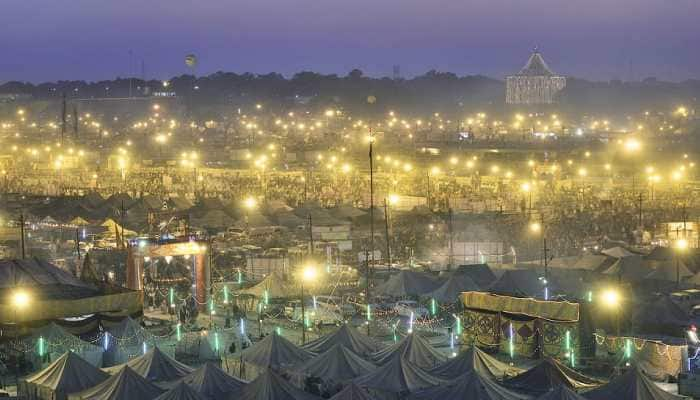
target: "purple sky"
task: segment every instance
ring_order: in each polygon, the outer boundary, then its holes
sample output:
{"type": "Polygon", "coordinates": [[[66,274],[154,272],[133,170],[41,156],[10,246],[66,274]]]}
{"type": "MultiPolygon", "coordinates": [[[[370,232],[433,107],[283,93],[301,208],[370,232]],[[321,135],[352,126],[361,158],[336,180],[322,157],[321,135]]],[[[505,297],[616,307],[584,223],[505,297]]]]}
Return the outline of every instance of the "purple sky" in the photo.
{"type": "Polygon", "coordinates": [[[521,68],[533,46],[538,45],[552,68],[558,73],[593,79],[638,79],[650,76],[675,80],[700,77],[700,0],[1,0],[0,13],[0,81],[15,80],[106,79],[140,73],[140,59],[145,60],[147,78],[163,78],[186,72],[183,57],[190,52],[199,56],[198,75],[219,70],[262,73],[276,71],[288,75],[303,69],[343,74],[355,67],[375,76],[390,75],[394,64],[400,65],[402,75],[408,77],[433,69],[464,74],[482,74],[500,78],[521,68]]]}

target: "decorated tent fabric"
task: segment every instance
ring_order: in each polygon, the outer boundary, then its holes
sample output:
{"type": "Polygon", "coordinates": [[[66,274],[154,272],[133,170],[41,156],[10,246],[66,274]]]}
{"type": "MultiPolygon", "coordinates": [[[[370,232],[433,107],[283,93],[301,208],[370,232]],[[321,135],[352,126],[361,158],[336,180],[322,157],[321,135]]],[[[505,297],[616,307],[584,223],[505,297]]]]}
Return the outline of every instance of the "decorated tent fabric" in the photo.
{"type": "Polygon", "coordinates": [[[551,358],[546,358],[530,369],[512,378],[506,379],[503,383],[507,388],[529,394],[536,395],[541,395],[561,385],[564,385],[575,390],[579,390],[590,389],[599,386],[602,382],[579,373],[572,369],[551,358]]]}
{"type": "Polygon", "coordinates": [[[330,398],[332,400],[377,400],[367,392],[367,391],[353,383],[347,385],[339,392],[330,398]]]}
{"type": "Polygon", "coordinates": [[[532,317],[558,321],[575,322],[579,320],[579,304],[562,301],[548,301],[499,295],[490,293],[474,292],[465,292],[462,296],[462,302],[464,307],[470,309],[476,309],[497,312],[506,312],[514,314],[520,314],[532,317]]]}
{"type": "Polygon", "coordinates": [[[126,366],[117,373],[103,382],[89,389],[68,395],[68,400],[151,400],[163,393],[163,390],[154,385],[126,366]]]}
{"type": "Polygon", "coordinates": [[[84,390],[94,386],[106,380],[110,376],[72,352],[66,352],[46,368],[20,382],[18,388],[19,397],[32,400],[36,399],[49,400],[64,400],[68,394],[84,390]]]}
{"type": "Polygon", "coordinates": [[[244,295],[250,295],[260,299],[264,297],[266,292],[269,298],[285,298],[299,295],[299,290],[293,283],[286,280],[280,272],[274,271],[257,284],[249,288],[236,291],[236,293],[244,295]]]}
{"type": "Polygon", "coordinates": [[[230,394],[240,391],[247,382],[229,375],[215,364],[211,363],[207,363],[182,379],[183,382],[187,384],[204,397],[212,400],[216,400],[224,398],[230,394]]]}
{"type": "Polygon", "coordinates": [[[481,288],[485,288],[489,286],[498,279],[496,276],[487,264],[473,264],[471,265],[462,265],[457,268],[456,272],[467,275],[481,288]]]}
{"type": "Polygon", "coordinates": [[[372,372],[377,369],[375,365],[365,360],[347,348],[338,344],[328,350],[320,355],[308,361],[298,368],[298,371],[306,376],[317,377],[329,382],[341,383],[372,372]]]}
{"type": "Polygon", "coordinates": [[[644,375],[640,369],[636,368],[632,368],[603,386],[585,393],[583,396],[590,400],[675,400],[686,399],[686,397],[676,395],[665,391],[644,375]]]}
{"type": "Polygon", "coordinates": [[[173,388],[157,397],[156,400],[206,400],[206,398],[202,395],[197,392],[192,388],[183,382],[180,382],[173,388]]]}
{"type": "Polygon", "coordinates": [[[384,349],[374,354],[371,358],[379,365],[384,365],[397,358],[404,358],[419,367],[427,370],[435,367],[446,360],[446,356],[435,349],[424,339],[420,337],[416,332],[408,335],[399,342],[384,349]]]}
{"type": "Polygon", "coordinates": [[[495,382],[481,375],[477,372],[471,372],[461,376],[447,384],[417,392],[409,396],[409,400],[463,400],[467,399],[484,400],[526,400],[530,397],[512,391],[500,386],[495,382]]]}
{"type": "MultiPolygon", "coordinates": [[[[586,398],[564,385],[560,385],[552,390],[537,398],[536,400],[586,400],[586,398]]],[[[617,400],[616,398],[612,400],[617,400]]]]}
{"type": "Polygon", "coordinates": [[[424,296],[432,298],[441,303],[451,303],[458,302],[462,292],[471,291],[479,291],[480,289],[478,285],[466,274],[456,272],[450,275],[450,277],[439,287],[431,292],[428,293],[424,296]]]}
{"type": "Polygon", "coordinates": [[[71,334],[63,328],[52,322],[35,331],[29,339],[31,345],[36,351],[32,354],[38,357],[36,365],[40,365],[47,358],[42,358],[39,354],[39,347],[43,345],[43,351],[49,360],[55,360],[68,351],[75,352],[83,359],[96,367],[101,367],[103,362],[103,352],[102,348],[91,343],[82,340],[78,337],[71,334]],[[40,340],[43,341],[40,346],[40,340]]]}
{"type": "Polygon", "coordinates": [[[298,347],[280,335],[272,333],[263,340],[244,350],[241,354],[242,360],[259,368],[271,368],[275,369],[288,368],[302,363],[312,358],[312,353],[298,347]]]}
{"type": "Polygon", "coordinates": [[[407,270],[403,270],[391,276],[387,281],[373,289],[374,294],[397,297],[416,296],[424,295],[438,288],[443,282],[439,279],[425,273],[407,270]]]}
{"type": "Polygon", "coordinates": [[[426,372],[416,365],[400,356],[390,358],[388,362],[371,373],[361,377],[356,378],[353,382],[359,386],[364,388],[368,388],[380,391],[402,394],[428,388],[446,383],[446,381],[433,376],[426,372]]]}
{"type": "Polygon", "coordinates": [[[295,387],[274,372],[268,369],[249,384],[244,386],[240,392],[235,393],[227,398],[234,400],[319,400],[320,398],[299,389],[295,387]]]}
{"type": "Polygon", "coordinates": [[[332,333],[310,342],[306,344],[303,348],[308,351],[319,354],[324,352],[337,345],[341,345],[361,356],[365,357],[380,350],[383,346],[378,342],[346,324],[344,324],[339,329],[332,333]]]}
{"type": "Polygon", "coordinates": [[[475,371],[483,376],[492,379],[502,379],[506,377],[512,377],[524,372],[524,370],[507,364],[486,353],[473,345],[470,349],[428,371],[432,375],[445,379],[455,379],[460,376],[475,371]]]}
{"type": "MultiPolygon", "coordinates": [[[[126,366],[141,376],[150,381],[164,382],[177,380],[187,375],[192,372],[191,368],[173,359],[162,352],[158,347],[154,347],[145,354],[129,361],[126,366]]],[[[123,365],[115,366],[104,370],[112,374],[116,373],[126,367],[123,365]]]]}

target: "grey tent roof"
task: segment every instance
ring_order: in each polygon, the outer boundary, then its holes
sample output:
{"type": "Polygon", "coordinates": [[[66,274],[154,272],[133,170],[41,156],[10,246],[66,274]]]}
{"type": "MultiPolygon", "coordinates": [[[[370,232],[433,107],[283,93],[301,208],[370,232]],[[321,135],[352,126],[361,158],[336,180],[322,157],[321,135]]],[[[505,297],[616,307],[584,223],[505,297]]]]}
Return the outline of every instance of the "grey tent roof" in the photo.
{"type": "Polygon", "coordinates": [[[365,360],[344,346],[337,344],[322,354],[308,361],[296,369],[306,376],[318,377],[324,380],[338,383],[348,381],[355,378],[372,372],[377,369],[375,365],[365,360]]]}
{"type": "Polygon", "coordinates": [[[208,399],[183,382],[181,382],[174,386],[173,388],[157,397],[156,400],[204,400],[208,399]]]}
{"type": "Polygon", "coordinates": [[[580,395],[565,385],[561,385],[542,395],[535,400],[586,400],[586,398],[580,395]]]}
{"type": "Polygon", "coordinates": [[[453,379],[470,372],[475,371],[484,376],[493,379],[501,379],[505,377],[512,377],[524,372],[524,370],[507,364],[484,352],[475,346],[473,346],[466,351],[428,371],[433,375],[445,379],[453,379]]]}
{"type": "Polygon", "coordinates": [[[528,400],[529,396],[519,394],[500,386],[495,382],[473,370],[472,372],[462,375],[453,381],[447,384],[417,392],[409,396],[409,400],[431,400],[435,399],[444,400],[461,400],[465,399],[474,400],[528,400]]]}
{"type": "Polygon", "coordinates": [[[337,345],[341,345],[347,348],[357,354],[364,357],[376,352],[382,349],[383,345],[370,337],[365,335],[345,323],[339,329],[332,333],[319,338],[303,346],[304,349],[318,354],[322,353],[337,345]]]}
{"type": "Polygon", "coordinates": [[[646,324],[676,326],[684,326],[689,324],[689,315],[683,308],[674,302],[667,296],[663,296],[659,298],[655,298],[647,303],[642,307],[637,308],[637,311],[633,313],[634,317],[633,319],[636,324],[642,325],[646,324]]]}
{"type": "Polygon", "coordinates": [[[564,385],[575,390],[589,389],[601,385],[600,381],[586,376],[564,365],[555,359],[550,358],[546,358],[530,369],[517,376],[507,379],[503,383],[507,388],[535,395],[540,395],[561,385],[564,385]]]}
{"type": "Polygon", "coordinates": [[[625,281],[639,281],[643,279],[653,271],[644,261],[643,256],[635,255],[630,256],[619,258],[616,262],[607,269],[602,272],[603,274],[616,276],[625,281]]]}
{"type": "Polygon", "coordinates": [[[430,292],[438,288],[444,282],[430,275],[425,273],[407,270],[403,270],[391,276],[387,281],[373,289],[373,293],[379,295],[385,295],[397,297],[412,296],[419,296],[430,292]]]}
{"type": "Polygon", "coordinates": [[[426,297],[430,297],[441,303],[452,303],[457,302],[461,293],[467,291],[479,291],[480,287],[466,274],[456,272],[450,275],[450,276],[441,286],[425,295],[426,297]]]}
{"type": "Polygon", "coordinates": [[[127,366],[123,368],[116,374],[99,384],[89,389],[69,395],[69,399],[74,400],[146,400],[153,399],[163,393],[163,390],[151,383],[127,366]]]}
{"type": "Polygon", "coordinates": [[[272,333],[263,340],[244,350],[241,354],[243,360],[258,367],[265,368],[270,367],[275,369],[282,368],[287,368],[304,362],[312,358],[312,353],[298,347],[280,335],[272,333]]]}
{"type": "Polygon", "coordinates": [[[147,336],[147,332],[134,320],[128,316],[123,319],[117,324],[111,327],[108,327],[107,330],[111,335],[119,339],[123,340],[128,338],[132,338],[138,341],[142,341],[147,336]]]}
{"type": "Polygon", "coordinates": [[[247,382],[231,376],[216,365],[212,363],[206,363],[190,374],[184,377],[181,381],[187,384],[204,397],[212,400],[226,397],[226,395],[240,391],[247,382]]]}
{"type": "Polygon", "coordinates": [[[622,247],[618,246],[610,248],[601,251],[602,254],[612,257],[617,258],[621,258],[631,256],[635,254],[631,252],[630,251],[622,247]]]}
{"type": "Polygon", "coordinates": [[[50,323],[34,331],[30,339],[32,342],[36,342],[40,337],[50,343],[59,343],[63,346],[77,349],[86,347],[92,350],[101,350],[101,348],[89,342],[84,341],[78,337],[72,334],[54,322],[50,322],[50,323]]]}
{"type": "Polygon", "coordinates": [[[480,288],[485,288],[492,284],[497,278],[491,269],[487,264],[470,264],[468,265],[461,265],[457,268],[456,272],[460,273],[465,274],[471,278],[480,288]]]}
{"type": "MultiPolygon", "coordinates": [[[[542,297],[544,293],[544,286],[543,281],[539,278],[543,275],[539,271],[528,269],[519,269],[517,270],[508,270],[504,272],[502,276],[491,285],[488,289],[489,292],[504,295],[532,297],[542,297]]],[[[552,289],[556,287],[551,278],[549,283],[550,293],[555,293],[552,289]]]]}
{"type": "Polygon", "coordinates": [[[374,354],[372,358],[377,364],[382,365],[389,363],[393,360],[399,358],[404,358],[419,367],[425,369],[433,368],[446,360],[446,356],[435,349],[425,340],[415,333],[411,333],[404,338],[399,342],[392,345],[374,354]]]}
{"type": "Polygon", "coordinates": [[[250,212],[243,216],[234,223],[234,226],[238,228],[255,227],[269,227],[275,225],[265,216],[259,212],[250,212]]]}
{"type": "MultiPolygon", "coordinates": [[[[78,279],[68,272],[52,264],[37,258],[23,260],[17,259],[0,261],[0,293],[7,290],[13,290],[18,286],[32,291],[32,297],[46,300],[65,299],[79,299],[93,296],[99,293],[97,288],[78,279]]],[[[0,294],[1,301],[6,297],[0,294]]]]}
{"type": "Polygon", "coordinates": [[[361,387],[396,393],[403,393],[415,391],[446,383],[445,381],[431,375],[401,356],[391,358],[387,363],[371,373],[361,377],[356,378],[353,382],[361,387]]]}
{"type": "Polygon", "coordinates": [[[244,294],[254,296],[262,299],[266,290],[269,298],[285,298],[299,295],[299,287],[292,282],[285,279],[281,272],[277,271],[273,271],[257,284],[248,288],[236,291],[239,294],[244,294]]]}
{"type": "Polygon", "coordinates": [[[241,391],[230,396],[228,398],[232,400],[318,400],[320,398],[299,389],[295,387],[274,372],[268,369],[249,384],[243,387],[241,391]]]}
{"type": "MultiPolygon", "coordinates": [[[[163,353],[158,347],[154,347],[143,355],[130,360],[126,365],[141,376],[151,381],[155,381],[164,382],[177,380],[187,375],[192,372],[191,368],[177,361],[163,353]]],[[[124,365],[116,366],[104,370],[110,373],[114,373],[124,368],[124,365]]]]}
{"type": "Polygon", "coordinates": [[[614,379],[605,385],[584,394],[587,399],[594,400],[675,400],[686,399],[686,397],[676,395],[665,391],[659,387],[650,379],[644,375],[640,369],[635,367],[629,370],[620,376],[614,379]]]}
{"type": "Polygon", "coordinates": [[[25,379],[25,383],[20,384],[20,392],[24,387],[38,386],[42,389],[47,389],[55,393],[53,398],[62,399],[68,394],[84,390],[92,387],[106,380],[110,376],[96,367],[95,367],[72,352],[68,351],[52,363],[46,368],[25,379]]]}
{"type": "Polygon", "coordinates": [[[682,261],[664,261],[648,260],[648,262],[654,270],[645,277],[645,279],[657,280],[675,282],[677,279],[677,273],[680,277],[680,280],[683,280],[694,275],[685,265],[682,261]]]}
{"type": "Polygon", "coordinates": [[[342,390],[330,398],[332,400],[377,400],[372,396],[365,390],[354,383],[349,383],[351,384],[345,386],[342,390]]]}
{"type": "Polygon", "coordinates": [[[546,63],[539,51],[535,50],[530,56],[525,66],[519,71],[517,75],[528,76],[550,76],[554,75],[546,63]]]}

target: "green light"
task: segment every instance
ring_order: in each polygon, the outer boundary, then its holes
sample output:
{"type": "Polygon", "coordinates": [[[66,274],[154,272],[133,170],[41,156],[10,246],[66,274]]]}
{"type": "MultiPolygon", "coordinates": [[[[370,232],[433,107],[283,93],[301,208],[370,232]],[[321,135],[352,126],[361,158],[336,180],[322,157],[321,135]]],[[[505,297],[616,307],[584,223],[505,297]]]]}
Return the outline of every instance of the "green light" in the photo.
{"type": "Polygon", "coordinates": [[[437,304],[435,299],[433,297],[431,300],[431,312],[433,316],[435,316],[437,312],[437,304]]]}
{"type": "Polygon", "coordinates": [[[461,319],[460,317],[456,317],[456,331],[457,335],[461,335],[462,333],[462,328],[461,319]]]}
{"type": "Polygon", "coordinates": [[[587,296],[587,298],[588,302],[592,302],[593,300],[593,295],[592,291],[588,291],[587,296]]]}
{"type": "Polygon", "coordinates": [[[565,336],[565,347],[567,352],[570,352],[571,348],[571,335],[569,330],[567,330],[565,336]]]}
{"type": "Polygon", "coordinates": [[[181,323],[178,323],[176,326],[176,335],[177,341],[181,341],[181,323]]]}
{"type": "Polygon", "coordinates": [[[218,332],[216,332],[214,333],[215,345],[215,349],[218,354],[220,347],[219,341],[219,337],[218,332]]]}
{"type": "Polygon", "coordinates": [[[239,285],[243,283],[243,279],[241,270],[239,269],[237,274],[238,276],[237,280],[239,285]]]}
{"type": "Polygon", "coordinates": [[[45,343],[43,336],[40,336],[39,340],[38,338],[38,348],[39,356],[44,356],[45,352],[45,346],[44,341],[45,343]]]}
{"type": "Polygon", "coordinates": [[[369,304],[367,304],[367,308],[366,313],[367,321],[371,321],[371,305],[369,304]]]}
{"type": "Polygon", "coordinates": [[[171,287],[169,290],[169,296],[171,307],[174,306],[175,302],[174,301],[174,288],[171,287]]]}
{"type": "Polygon", "coordinates": [[[625,351],[624,349],[625,358],[629,359],[630,357],[631,359],[632,351],[631,343],[630,339],[626,339],[625,342],[625,351]]]}
{"type": "Polygon", "coordinates": [[[215,304],[213,299],[214,298],[210,299],[209,310],[211,315],[214,315],[216,313],[215,310],[215,304]]]}
{"type": "Polygon", "coordinates": [[[509,351],[511,359],[514,358],[514,332],[512,323],[510,323],[509,326],[509,351]]]}
{"type": "Polygon", "coordinates": [[[575,353],[573,350],[570,354],[571,367],[575,367],[576,366],[575,361],[575,353]]]}
{"type": "Polygon", "coordinates": [[[269,304],[269,294],[267,288],[264,292],[264,303],[265,305],[269,304]]]}
{"type": "Polygon", "coordinates": [[[282,332],[281,327],[278,326],[274,329],[276,330],[276,334],[281,336],[282,334],[282,332]]]}

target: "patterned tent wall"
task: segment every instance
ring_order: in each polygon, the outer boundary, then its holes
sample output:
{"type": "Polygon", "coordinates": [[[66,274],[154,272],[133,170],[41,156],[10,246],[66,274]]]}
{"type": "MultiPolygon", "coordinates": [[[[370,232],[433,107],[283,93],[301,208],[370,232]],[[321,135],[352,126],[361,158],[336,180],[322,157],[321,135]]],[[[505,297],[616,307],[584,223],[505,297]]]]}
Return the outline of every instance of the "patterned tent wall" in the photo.
{"type": "Polygon", "coordinates": [[[669,344],[654,340],[632,337],[607,336],[594,334],[595,342],[596,357],[603,358],[614,358],[617,363],[631,362],[640,366],[646,374],[657,380],[664,381],[671,377],[677,377],[679,373],[688,371],[688,363],[689,357],[687,345],[682,343],[674,344],[669,344]]]}

